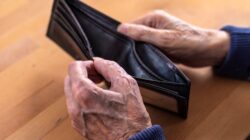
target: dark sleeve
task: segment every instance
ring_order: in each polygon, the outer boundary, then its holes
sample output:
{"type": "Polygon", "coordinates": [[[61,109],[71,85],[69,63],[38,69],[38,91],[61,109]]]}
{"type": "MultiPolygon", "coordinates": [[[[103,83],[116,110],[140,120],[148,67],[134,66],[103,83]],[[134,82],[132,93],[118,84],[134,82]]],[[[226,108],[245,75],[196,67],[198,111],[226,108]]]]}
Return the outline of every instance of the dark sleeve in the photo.
{"type": "Polygon", "coordinates": [[[226,26],[221,29],[229,33],[231,38],[231,45],[228,53],[223,63],[219,66],[215,66],[214,69],[217,74],[234,78],[245,80],[250,80],[250,28],[243,28],[232,26],[226,26]]]}
{"type": "Polygon", "coordinates": [[[130,140],[165,140],[164,132],[163,132],[162,128],[158,125],[153,125],[152,127],[145,129],[131,137],[131,138],[128,139],[130,140]]]}

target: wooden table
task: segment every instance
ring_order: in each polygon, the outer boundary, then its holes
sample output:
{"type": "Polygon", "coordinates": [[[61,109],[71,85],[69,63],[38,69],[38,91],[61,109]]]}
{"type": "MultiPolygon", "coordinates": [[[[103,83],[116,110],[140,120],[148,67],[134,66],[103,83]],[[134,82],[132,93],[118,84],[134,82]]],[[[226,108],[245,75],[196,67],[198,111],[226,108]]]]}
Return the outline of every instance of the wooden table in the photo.
{"type": "MultiPolygon", "coordinates": [[[[73,59],[60,49],[52,42],[46,38],[45,34],[52,4],[52,0],[1,0],[0,5],[0,139],[15,140],[79,140],[83,138],[71,128],[69,119],[67,114],[63,89],[63,80],[66,73],[67,66],[73,59]]],[[[195,69],[187,68],[183,68],[185,73],[189,76],[192,82],[189,117],[186,121],[163,111],[149,106],[147,108],[150,113],[153,123],[160,124],[164,129],[169,140],[243,140],[250,132],[250,86],[249,82],[240,81],[223,78],[213,75],[210,68],[195,69]]],[[[245,26],[250,24],[250,0],[212,0],[208,1],[202,0],[128,0],[124,1],[112,0],[84,0],[89,4],[95,7],[121,21],[129,21],[136,17],[154,9],[163,9],[189,22],[203,27],[218,28],[226,24],[231,24],[245,26]]]]}

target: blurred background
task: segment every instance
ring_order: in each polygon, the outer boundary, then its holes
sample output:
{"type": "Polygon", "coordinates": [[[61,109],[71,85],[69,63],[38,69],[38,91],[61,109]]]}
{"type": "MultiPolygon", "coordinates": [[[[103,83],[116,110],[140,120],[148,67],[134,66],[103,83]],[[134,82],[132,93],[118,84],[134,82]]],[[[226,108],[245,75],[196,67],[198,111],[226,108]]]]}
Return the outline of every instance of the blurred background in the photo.
{"type": "MultiPolygon", "coordinates": [[[[51,14],[52,0],[0,0],[0,139],[21,140],[39,140],[43,139],[50,140],[79,140],[83,138],[71,128],[65,105],[65,101],[63,91],[63,81],[67,71],[67,66],[73,59],[64,52],[45,36],[49,19],[51,14]]],[[[240,140],[246,138],[250,131],[250,89],[249,83],[235,80],[218,77],[213,75],[210,68],[195,69],[191,68],[183,67],[183,71],[189,76],[192,82],[189,117],[187,120],[183,120],[166,112],[150,106],[146,106],[154,123],[160,124],[164,129],[169,140],[175,139],[176,140],[240,140]]],[[[250,26],[250,0],[132,0],[84,0],[84,2],[114,18],[122,22],[129,21],[150,11],[157,9],[162,9],[180,18],[198,26],[218,29],[225,25],[229,24],[243,26],[250,26]]]]}

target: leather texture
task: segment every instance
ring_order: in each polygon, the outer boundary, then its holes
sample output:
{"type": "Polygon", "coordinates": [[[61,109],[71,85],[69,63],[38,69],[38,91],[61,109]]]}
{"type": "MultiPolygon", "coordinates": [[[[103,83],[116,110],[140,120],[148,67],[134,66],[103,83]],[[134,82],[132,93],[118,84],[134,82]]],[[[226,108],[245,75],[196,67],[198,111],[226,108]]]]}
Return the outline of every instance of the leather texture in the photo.
{"type": "Polygon", "coordinates": [[[54,3],[47,35],[68,53],[76,59],[84,60],[87,59],[91,59],[94,57],[101,57],[105,59],[112,60],[116,62],[125,69],[127,73],[133,76],[141,86],[151,89],[165,96],[169,96],[176,99],[178,103],[178,114],[185,118],[187,117],[188,104],[190,85],[190,81],[162,52],[152,45],[144,42],[138,42],[121,34],[116,31],[117,27],[120,23],[85,4],[77,0],[55,0],[54,3]]]}

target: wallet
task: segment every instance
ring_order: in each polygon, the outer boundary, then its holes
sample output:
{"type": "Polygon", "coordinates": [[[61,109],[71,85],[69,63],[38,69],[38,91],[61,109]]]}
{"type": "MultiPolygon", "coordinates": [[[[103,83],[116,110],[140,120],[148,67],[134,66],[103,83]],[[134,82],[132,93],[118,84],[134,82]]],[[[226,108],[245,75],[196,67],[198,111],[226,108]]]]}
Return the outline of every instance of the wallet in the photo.
{"type": "Polygon", "coordinates": [[[95,57],[99,57],[117,62],[126,72],[135,78],[138,83],[144,102],[152,105],[175,113],[184,118],[186,118],[188,113],[188,106],[190,87],[190,81],[174,64],[168,57],[157,48],[151,44],[134,40],[117,32],[116,30],[120,23],[117,21],[78,0],[55,0],[53,5],[52,12],[48,29],[47,36],[60,46],[64,50],[73,57],[78,60],[91,60],[95,57]]]}

